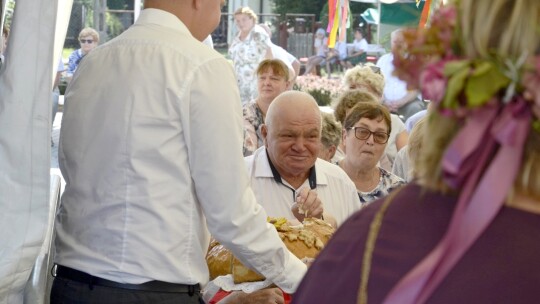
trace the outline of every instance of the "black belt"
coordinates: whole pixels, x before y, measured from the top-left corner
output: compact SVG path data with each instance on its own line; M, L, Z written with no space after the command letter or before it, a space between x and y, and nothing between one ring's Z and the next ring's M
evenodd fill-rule
M89 274L67 267L59 265L56 265L56 277L91 285L89 286L99 286L116 288L133 290L155 292L182 293L188 293L190 296L200 292L200 285L190 285L180 284L158 281L151 281L140 284L125 284L112 281L93 276Z

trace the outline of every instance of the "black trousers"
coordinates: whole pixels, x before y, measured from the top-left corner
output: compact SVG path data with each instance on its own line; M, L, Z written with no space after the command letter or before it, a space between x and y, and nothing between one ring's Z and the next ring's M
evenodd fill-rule
M93 287L86 283L82 283L63 278L56 277L53 282L50 299L50 304L148 304L204 304L200 293L198 292L191 296L187 293L179 293L157 292L144 291L115 288L94 285Z

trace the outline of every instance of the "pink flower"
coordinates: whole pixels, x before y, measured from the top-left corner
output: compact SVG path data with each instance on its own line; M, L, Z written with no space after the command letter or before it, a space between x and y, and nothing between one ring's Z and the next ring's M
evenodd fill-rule
M421 72L420 77L420 84L423 97L430 100L438 105L443 99L446 91L447 80L448 81L444 75L444 66L447 61L442 60L432 64L427 65L425 69Z

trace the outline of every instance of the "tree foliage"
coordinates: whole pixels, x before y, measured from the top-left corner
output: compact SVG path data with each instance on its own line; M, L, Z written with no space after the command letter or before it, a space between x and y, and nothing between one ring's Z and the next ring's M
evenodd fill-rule
M275 7L274 12L278 14L284 15L287 13L293 13L314 14L316 15L315 19L320 21L320 13L322 8L327 2L327 0L274 0Z
M322 21L323 25L327 25L328 21L328 0L274 0L275 9L274 11L275 13L283 15L287 13L297 13L316 14L316 21ZM352 15L357 15L362 13L368 8L374 7L373 5L368 3L354 2L350 2L350 9Z

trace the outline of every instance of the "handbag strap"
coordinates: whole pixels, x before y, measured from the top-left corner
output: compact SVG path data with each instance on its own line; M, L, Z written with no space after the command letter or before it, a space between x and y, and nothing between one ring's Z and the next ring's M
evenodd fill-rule
M375 246L382 224L383 218L389 206L393 199L404 187L400 187L389 194L380 208L375 215L371 222L365 246L362 263L362 269L359 290L358 288L357 304L368 304L368 295L367 290L372 261L373 254Z

